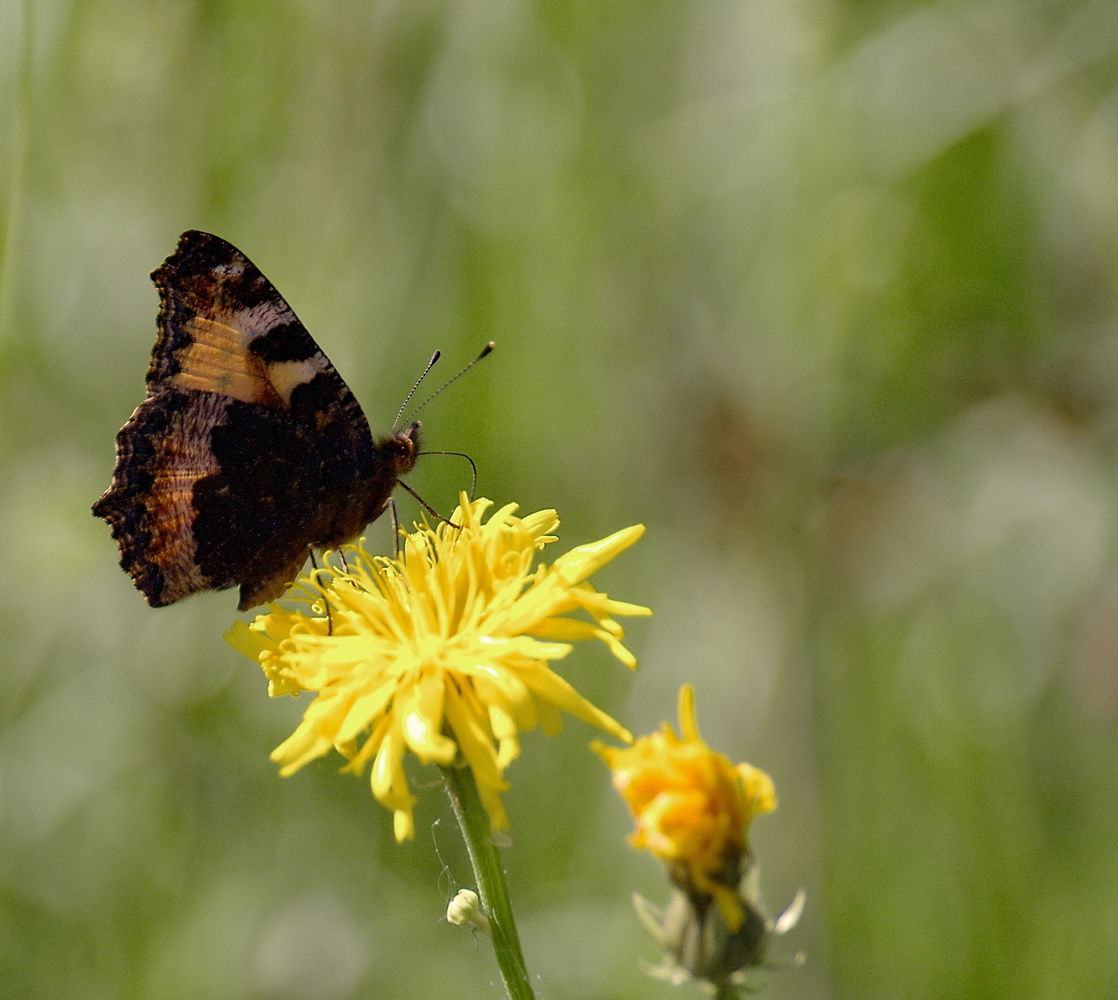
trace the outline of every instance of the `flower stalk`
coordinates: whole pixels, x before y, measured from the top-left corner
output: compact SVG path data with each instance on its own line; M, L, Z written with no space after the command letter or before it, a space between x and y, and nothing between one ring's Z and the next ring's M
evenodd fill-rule
M510 1000L534 1000L534 994L519 940L498 847L491 838L489 816L483 804L470 768L449 766L441 768L451 805L465 841L482 906L487 917L495 955Z

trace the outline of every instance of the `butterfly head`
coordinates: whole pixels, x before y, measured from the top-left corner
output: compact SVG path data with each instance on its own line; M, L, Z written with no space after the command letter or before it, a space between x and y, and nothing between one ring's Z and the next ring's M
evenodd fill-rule
M411 471L414 467L419 456L421 423L417 421L405 429L396 432L389 437L383 444L384 453L391 463L397 479Z
M356 482L349 501L338 506L339 519L335 522L331 538L343 541L351 540L368 524L378 518L390 506L392 493L401 478L413 469L418 459L420 446L420 422L414 422L407 427L395 432L373 444L374 459L361 480Z

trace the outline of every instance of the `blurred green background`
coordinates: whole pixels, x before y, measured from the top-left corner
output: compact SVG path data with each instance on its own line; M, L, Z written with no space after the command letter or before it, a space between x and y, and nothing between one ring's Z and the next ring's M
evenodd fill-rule
M412 770L422 796L416 841L399 847L366 786L325 761L281 781L267 755L291 730L306 703L268 700L260 672L223 643L236 597L212 593L154 612L121 573L107 528L88 511L111 477L114 433L141 398L158 302L148 276L190 226L215 231L244 249L287 297L383 433L430 352L444 350L443 378L493 338L499 352L424 412L428 447L468 451L478 463L482 495L560 510L564 547L643 521L648 537L597 579L614 596L651 605L657 615L628 629L642 668L632 676L595 649L575 652L563 672L637 733L674 718L678 685L694 683L702 732L714 746L773 774L781 807L753 827L771 909L807 889L805 919L774 958L806 952L805 967L761 976L770 998L1118 997L1118 10L1112 2L770 0L569 4L475 2L0 0L0 541L5 579L0 606L0 996L28 998L497 998L502 992L487 946L440 922L446 899L470 877L433 772ZM578 722L553 741L534 733L511 770L509 872L530 965L546 998L682 997L636 968L658 955L628 907L630 891L665 898L659 866L624 845L629 822ZM445 512L469 479L461 460L427 458L409 482Z

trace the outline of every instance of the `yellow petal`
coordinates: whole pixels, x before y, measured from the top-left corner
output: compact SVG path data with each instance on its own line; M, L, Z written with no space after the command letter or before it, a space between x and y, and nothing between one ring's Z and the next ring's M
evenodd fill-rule
M643 525L637 524L621 530L596 542L584 544L559 557L553 565L553 571L562 576L569 585L579 583L637 541L644 533L645 529Z

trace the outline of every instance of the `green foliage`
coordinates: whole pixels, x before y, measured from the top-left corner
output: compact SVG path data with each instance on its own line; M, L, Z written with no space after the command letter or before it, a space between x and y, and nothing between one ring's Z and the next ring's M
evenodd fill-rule
M110 479L113 435L141 396L157 301L147 277L187 227L211 229L244 249L281 289L383 432L426 357L441 347L449 371L494 338L499 352L423 413L429 447L471 452L484 496L558 508L569 545L643 520L649 537L601 586L653 607L657 618L628 629L642 669L621 682L604 656L571 660L569 671L594 701L638 733L673 717L679 683L694 683L708 743L773 775L782 804L752 831L772 909L807 888L804 922L784 943L808 954L804 969L767 974L768 996L987 998L1104 996L1118 990L1118 939L1108 931L1118 904L1118 593L1114 539L1118 437L1118 16L1107 3L880 2L563 4L57 2L0 5L0 533L7 579L0 611L5 696L0 704L0 996L299 998L497 996L490 955L438 918L466 871L435 784L421 792L417 829L432 829L450 877L425 834L401 848L365 786L322 763L281 782L267 758L302 706L265 698L264 680L221 642L236 600L222 593L153 612L119 571L109 534L88 510ZM557 740L529 739L511 774L509 871L529 964L550 997L669 996L635 968L638 955L657 960L627 906L630 890L666 897L656 866L624 847L625 820L577 724ZM409 482L440 511L469 479L458 460L430 457Z

